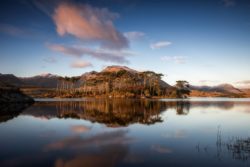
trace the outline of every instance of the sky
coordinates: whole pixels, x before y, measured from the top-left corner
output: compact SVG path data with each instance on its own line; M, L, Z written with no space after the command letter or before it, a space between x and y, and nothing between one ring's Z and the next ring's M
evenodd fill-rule
M46 73L50 73L63 76L76 76L93 70L98 71L110 65L122 65L141 71L150 70L164 74L163 80L173 85L176 80L185 80L194 85L215 85L225 83L229 83L239 87L250 87L250 0L205 0L201 1L195 0L154 0L150 1L142 0L97 0L93 1L83 0L2 0L0 4L0 73L7 74L11 73L19 77L27 77Z

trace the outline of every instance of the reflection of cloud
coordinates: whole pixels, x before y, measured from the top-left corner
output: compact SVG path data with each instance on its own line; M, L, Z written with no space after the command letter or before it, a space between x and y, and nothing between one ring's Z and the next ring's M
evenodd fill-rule
M153 49L158 49L166 47L172 44L171 42L167 41L158 41L160 42L152 43L150 46L150 48Z
M92 143L86 144L89 148L80 149L76 151L68 152L70 154L65 154L64 150L55 152L56 154L45 152L39 151L34 154L30 154L28 151L27 154L18 155L17 157L6 159L8 160L1 161L1 166L11 166L9 167L18 166L36 166L37 163L41 166L48 166L48 160L52 160L52 158L56 158L54 166L57 167L90 167L117 166L117 164L122 162L128 153L129 152L128 147L125 143L121 142L122 143L115 143L110 142L109 144L105 145L101 145L100 147L96 147ZM114 135L113 137L120 134L113 133ZM108 140L112 140L110 137ZM127 131L122 131L125 132Z
M124 33L124 36L131 41L142 39L145 35L143 32L131 31L132 32L128 32Z
M71 130L76 133L80 133L87 132L91 129L90 128L82 125L73 125L75 126L71 126Z
M173 62L177 64L185 64L186 62L186 57L182 56L165 56L161 57L161 59L162 61Z
M52 50L63 53L63 54L72 56L79 57L87 55L100 60L113 62L120 63L128 63L128 61L125 57L132 55L133 55L133 53L124 51L118 51L102 49L96 49L80 47L75 47L61 45L55 44L51 45L48 45L48 47Z
M182 139L187 137L187 132L184 130L176 130L176 131L164 134L162 136L166 138L169 138Z
M164 146L158 145L153 145L152 144L151 149L159 153L172 153L172 150Z
M50 151L48 150L53 150L72 149L81 149L81 148L95 145L96 146L100 146L112 144L124 144L132 141L132 139L127 137L125 137L125 135L127 132L128 131L120 130L118 131L102 133L88 138L83 138L79 136L72 137L63 139L63 140L52 143L46 146L45 150Z
M127 163L143 163L144 161L143 157L140 156L140 155L133 153L129 153L124 159L123 161Z
M40 134L40 137L46 138L50 138L54 135L56 134L56 130L47 130L49 131L45 131Z
M117 166L124 158L128 152L128 148L126 146L122 145L109 145L109 147L100 147L102 148L98 149L98 152L94 152L92 151L87 153L83 153L74 157L70 159L65 159L61 158L57 159L55 163L55 167L83 167L81 166L88 167L104 167L108 166L112 167L113 166Z
M80 60L82 61L79 60L77 61L72 63L71 66L73 68L81 68L92 67L93 65L89 62L84 61Z
M55 21L57 33L61 36L68 34L72 35L80 39L87 40L91 40L100 43L102 47L114 49L120 49L128 47L128 43L127 39L123 35L123 34L116 30L113 24L113 20L118 17L118 14L110 12L108 9L104 8L100 9L101 8L95 8L88 5L61 3L55 10L53 17L54 23Z

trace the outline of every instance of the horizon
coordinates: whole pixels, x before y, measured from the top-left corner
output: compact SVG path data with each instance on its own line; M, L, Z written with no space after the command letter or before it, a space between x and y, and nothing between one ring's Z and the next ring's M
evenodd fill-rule
M250 3L246 0L218 0L197 2L197 1L126 1L90 1L86 0L64 1L41 1L29 0L17 1L1 1L0 12L0 47L1 51L0 62L0 74L13 74L19 77L28 77L48 73L64 76L78 76L90 71L101 71L104 67L112 65L126 66L139 71L149 70L164 74L163 80L172 85L178 80L186 80L193 85L205 85L212 86L225 83L229 83L237 87L250 87L249 71L250 53Z
M87 73L95 71L95 70L91 70L93 71L89 71L82 73L84 74L72 76L62 75L60 75L52 73L43 73L31 76L24 76L26 77L20 76L15 76L19 78L24 78L41 77L48 77L46 76L50 75L58 77L76 77L81 76ZM221 83L213 85L204 85L206 84L200 85L193 85L192 83L188 83L192 86L205 87L221 86L225 85L229 85L239 89L249 89L249 87L245 86L246 87L235 86L234 84L228 83ZM145 72L143 71L139 71L135 69L132 69L127 66L111 65L112 66L107 66L100 70L101 71L96 71L97 72L101 72L107 68L110 67L125 67L138 72ZM13 74L2 74L4 75L15 75ZM176 84L176 83L172 84L169 85L173 85L172 86ZM1 76L2 73L0 73Z

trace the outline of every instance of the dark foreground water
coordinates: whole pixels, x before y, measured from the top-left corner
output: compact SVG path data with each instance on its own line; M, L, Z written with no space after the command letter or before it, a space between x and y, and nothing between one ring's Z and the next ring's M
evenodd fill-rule
M163 100L134 100L88 99L84 100L76 99L73 101L48 101L44 99L29 107L14 105L10 106L0 105L0 167L12 166L37 167L44 167L48 166L61 167L94 167L99 166L103 167L110 166L166 166L219 167L223 166L228 167L250 167L250 99L194 99L189 101Z

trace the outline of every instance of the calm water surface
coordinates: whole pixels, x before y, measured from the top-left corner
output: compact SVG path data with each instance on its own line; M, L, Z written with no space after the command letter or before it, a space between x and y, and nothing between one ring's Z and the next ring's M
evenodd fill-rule
M46 99L41 99L31 106L12 105L12 106L0 105L0 167L15 166L31 166L78 167L83 166L87 167L106 166L188 166L196 167L205 166L250 167L250 99L225 99L220 98L216 99L165 100L99 99L50 100Z

